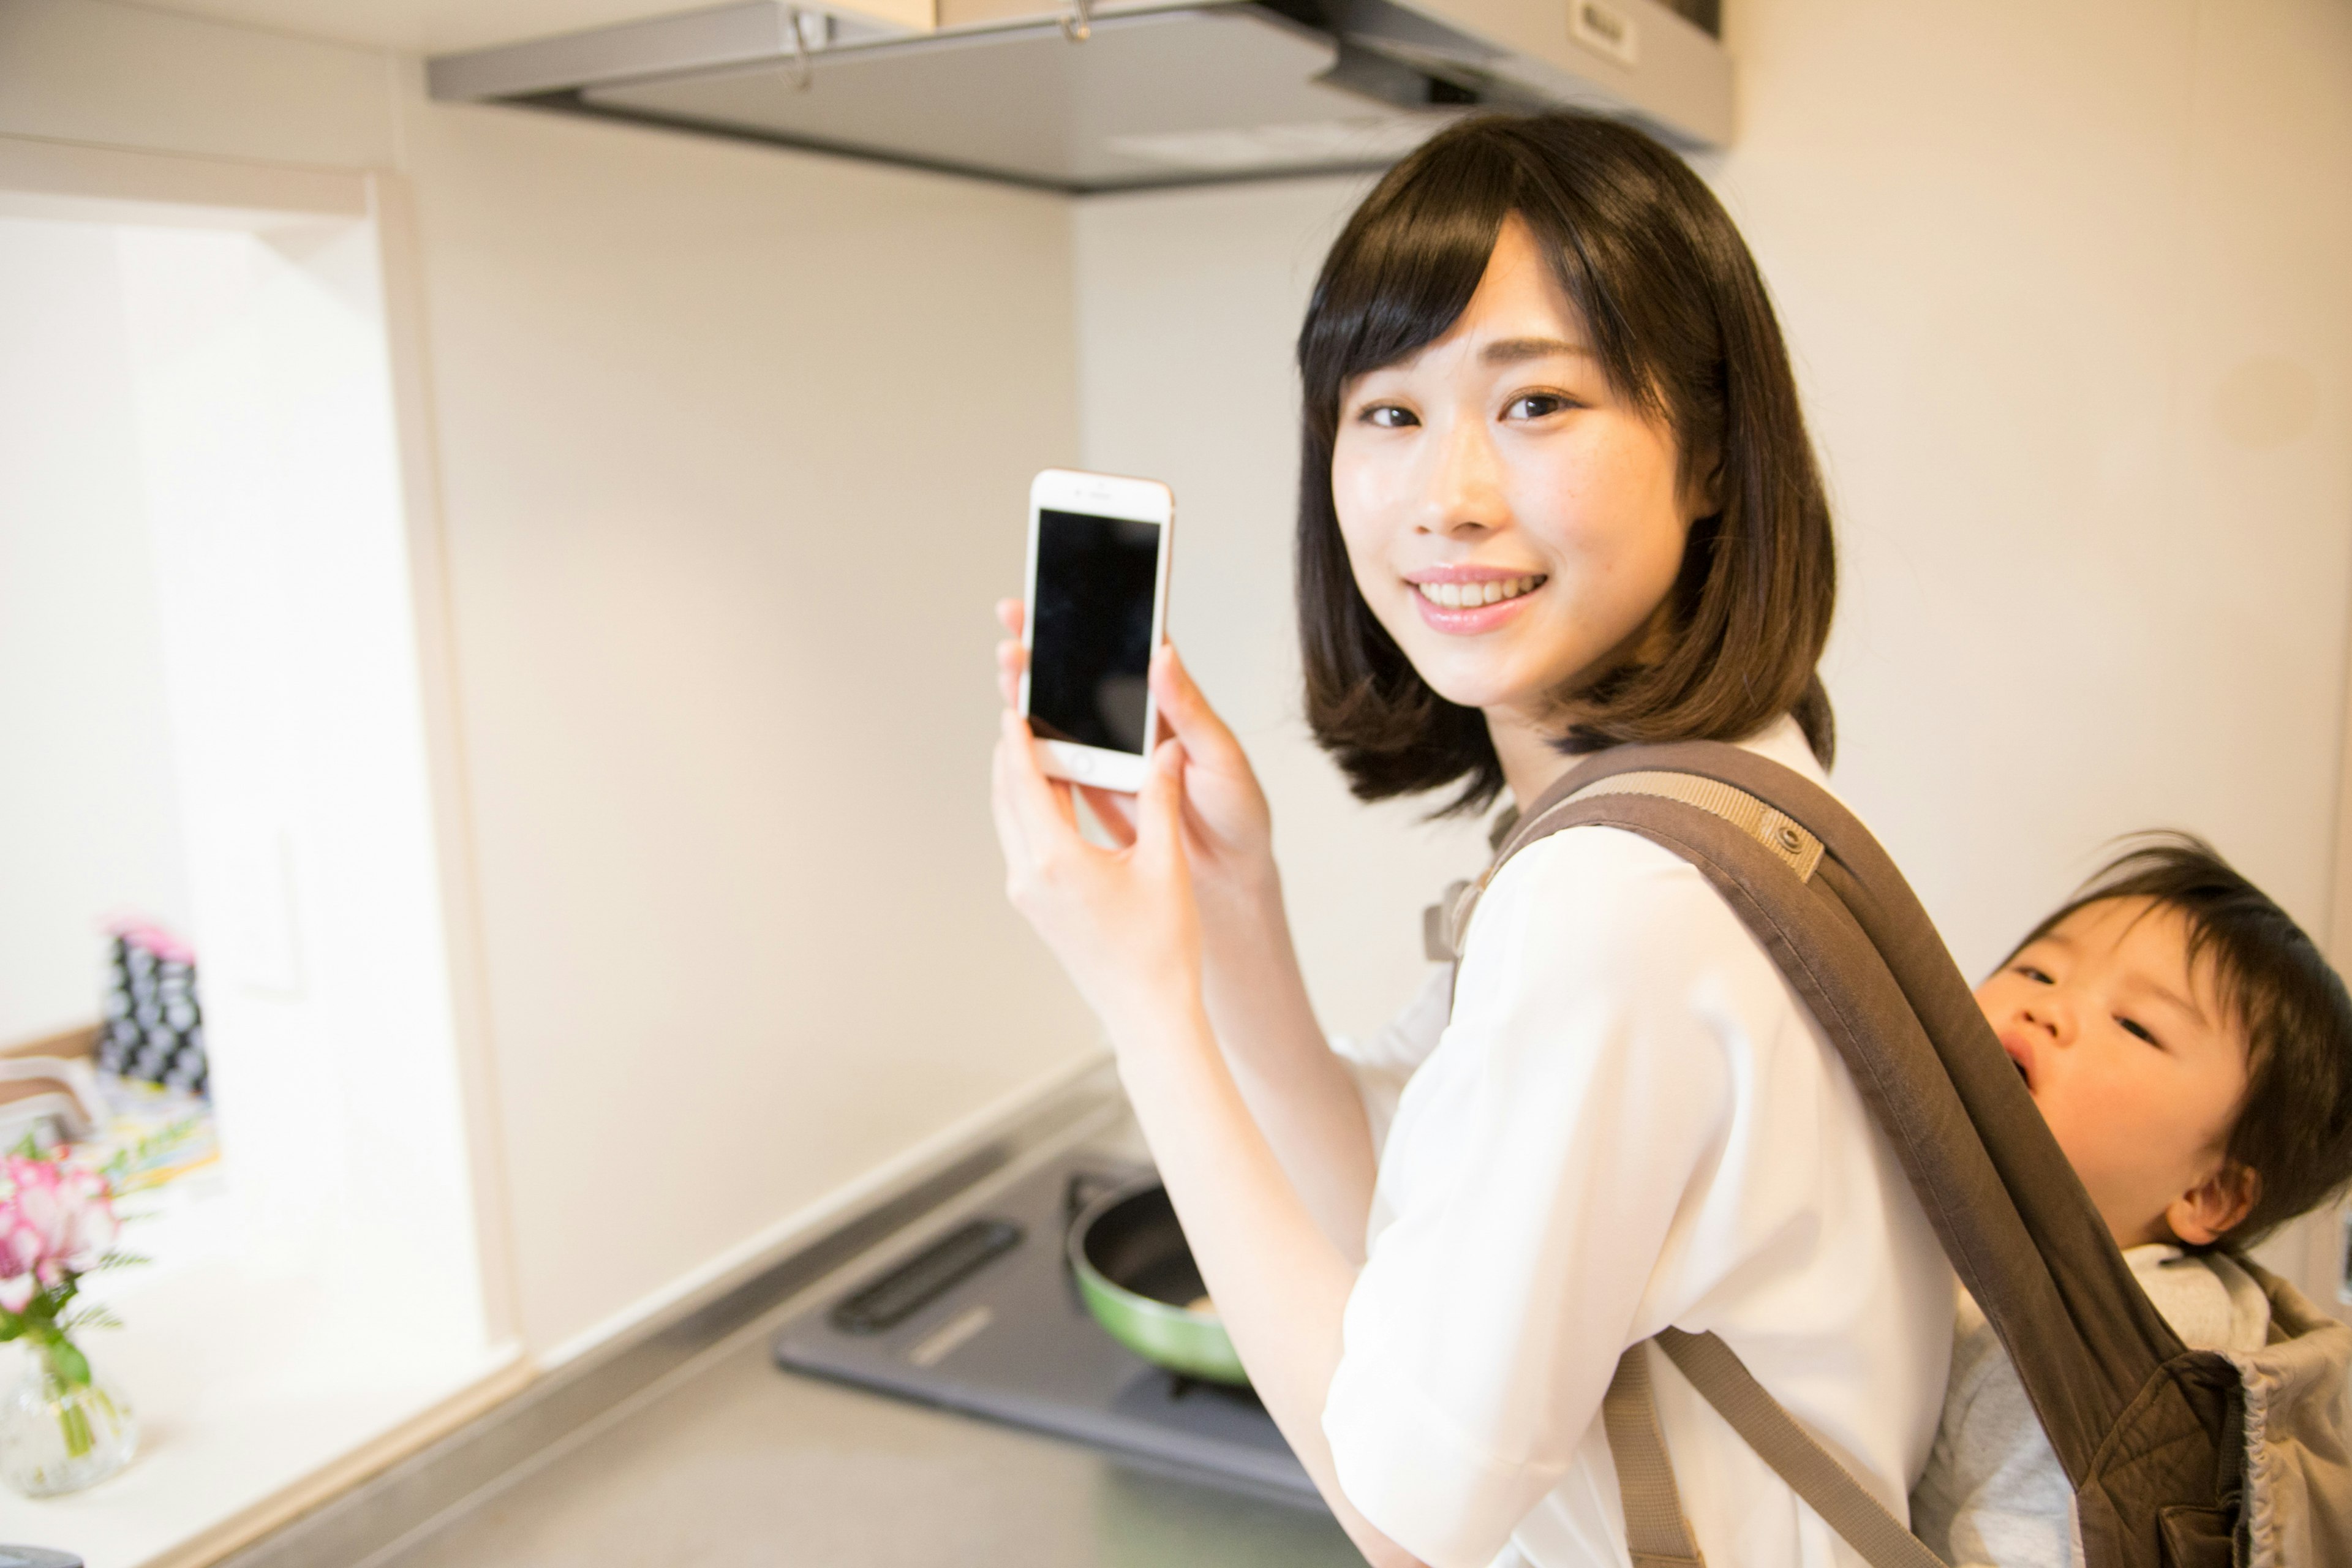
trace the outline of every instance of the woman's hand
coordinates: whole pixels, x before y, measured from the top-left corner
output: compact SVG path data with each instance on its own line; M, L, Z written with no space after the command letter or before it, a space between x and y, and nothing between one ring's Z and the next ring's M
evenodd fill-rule
M1262 790L1239 742L1193 683L1171 645L1163 645L1154 655L1149 676L1159 717L1183 747L1184 842L1207 928L1213 933L1263 931L1262 917L1278 911L1279 889L1272 853L1270 814ZM1008 637L997 647L1000 689L1007 710L1015 709L1027 654L1020 641L1025 611L1020 599L1004 599L995 608ZM1076 786L1109 837L1121 845L1133 842L1132 797L1090 786Z
M997 751L995 794L1013 900L1046 939L1123 1051L1155 1029L1205 1016L1202 1032L1228 1059L1234 1081L1297 1190L1344 1259L1360 1259L1376 1169L1361 1096L1327 1043L1314 1015L1285 917L1265 798L1241 748L1167 646L1157 651L1149 672L1157 710L1177 738L1157 759L1181 767L1165 798L1148 785L1141 798L1045 779L1035 763L1026 726L1013 713L1024 665L1022 603L1006 599L997 612L1010 637L997 647L1000 686L1008 711ZM1172 812L1167 836L1181 851L1169 861L1145 847L1140 826L1163 805ZM1113 847L1101 848L1078 836L1076 801L1082 796Z
M992 808L1007 869L1007 896L1044 938L1122 1049L1170 1022L1201 1018L1200 926L1181 838L1183 752L1177 741L1165 741L1148 761L1145 780L1125 844L1108 848L1090 843L1080 835L1071 787L1042 773L1026 722L1009 710L1003 717L993 767Z

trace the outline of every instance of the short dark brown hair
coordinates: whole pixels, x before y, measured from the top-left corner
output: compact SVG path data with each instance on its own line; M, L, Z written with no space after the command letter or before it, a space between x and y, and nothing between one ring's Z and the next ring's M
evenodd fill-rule
M2221 1239L2233 1248L2251 1246L2276 1226L2320 1206L2352 1182L2352 996L2314 942L2291 917L2200 838L2179 832L2134 835L2131 847L2099 870L2067 903L2040 922L2010 956L2045 938L2072 915L2096 902L2137 899L2179 912L2188 924L2188 964L2210 958L2219 1000L2242 1035L2248 1055L2249 1080L2226 1146L2226 1158L2256 1173L2260 1192L2247 1215Z
M1364 800L1461 785L1444 811L1477 809L1497 795L1504 780L1481 712L1444 700L1419 677L1358 592L1339 527L1330 480L1341 389L1352 377L1396 362L1444 334L1472 299L1507 216L1525 221L1585 326L1612 388L1675 433L1685 483L1714 478L1720 510L1694 522L1671 599L1672 645L1662 658L1605 671L1575 695L1585 715L1559 742L1571 753L1625 741L1743 738L1792 710L1824 765L1834 753L1832 713L1815 671L1835 605L1835 558L1829 510L1781 334L1762 280L1735 226L1706 185L1673 153L1636 129L1592 115L1475 118L1444 132L1390 172L1357 210L1326 258L1297 343L1305 410L1296 569L1308 725Z

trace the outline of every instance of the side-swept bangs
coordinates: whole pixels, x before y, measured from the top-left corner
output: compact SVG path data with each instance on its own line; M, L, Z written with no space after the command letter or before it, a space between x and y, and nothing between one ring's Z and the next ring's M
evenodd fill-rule
M1792 710L1824 765L1833 756L1832 714L1815 671L1834 610L1835 561L1826 496L1804 427L1784 343L1760 278L1735 226L1703 183L1676 157L1640 131L1590 115L1472 119L1442 133L1391 171L1355 213L1325 260L1297 344L1305 411L1296 564L1307 721L1365 800L1459 785L1445 812L1479 809L1499 794L1504 779L1481 713L1445 700L1422 680L1357 590L1336 516L1330 473L1343 387L1357 376L1403 359L1448 331L1475 294L1507 216L1525 221L1578 313L1613 390L1675 432L1686 486L1712 487L1721 510L1694 523L1671 604L1668 650L1654 661L1604 671L1574 696L1582 717L1559 741L1572 753L1626 741L1743 738Z

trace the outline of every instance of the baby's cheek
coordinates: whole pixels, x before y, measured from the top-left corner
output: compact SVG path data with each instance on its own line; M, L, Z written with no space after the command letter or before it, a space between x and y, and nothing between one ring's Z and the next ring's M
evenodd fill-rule
M1988 977L1973 990L1974 999L1990 1025L1997 1031L2012 1020L2017 1009L2014 999L2008 994L2014 982L2007 971L2000 971Z
M2086 1113L2082 1102L2084 1098L2078 1084L2069 1081L2045 1084L2034 1093L2035 1103L2061 1149L2080 1175L2089 1180L2086 1164L2095 1166L2105 1163L2108 1155L2105 1119L2097 1113Z

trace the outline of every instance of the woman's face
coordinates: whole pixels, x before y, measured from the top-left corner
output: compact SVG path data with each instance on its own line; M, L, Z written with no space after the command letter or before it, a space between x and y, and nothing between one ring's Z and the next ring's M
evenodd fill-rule
M1659 626L1697 505L1680 492L1677 444L1671 431L1611 389L1580 318L1553 278L1524 223L1507 218L1472 300L1446 333L1411 356L1343 384L1332 466L1333 500L1357 584L1375 615L1428 684L1450 701L1484 710L1495 727L1559 732L1568 713L1560 696L1638 647Z

